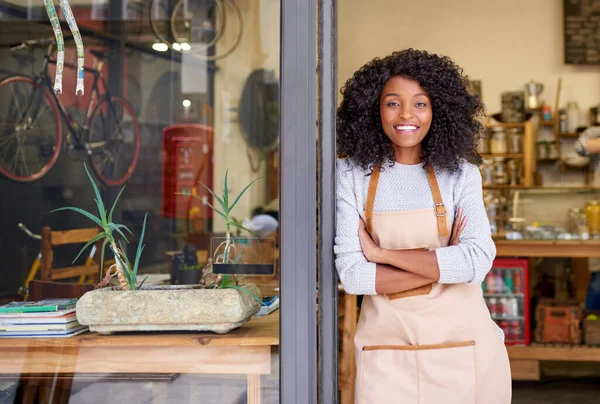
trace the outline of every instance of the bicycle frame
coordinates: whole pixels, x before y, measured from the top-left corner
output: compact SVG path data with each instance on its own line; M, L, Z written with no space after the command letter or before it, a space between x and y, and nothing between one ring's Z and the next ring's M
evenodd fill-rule
M98 83L101 82L105 90L105 97L111 97L108 87L101 72L103 61L98 61L98 69L86 67L84 67L84 72L93 74L92 88L89 101L86 110L83 126L79 131L74 126L70 116L63 104L56 94L51 90L51 94L69 130L69 134L68 139L75 141L75 148L84 148L82 140L89 129L89 121L95 107L98 103L100 98L98 88ZM51 89L53 84L48 74L48 66L51 64L56 64L56 59L51 59L50 55L52 52L52 44L44 56L44 61L41 69L35 79L38 84L43 84L47 86ZM77 69L75 65L67 63L63 63L65 68ZM104 142L97 142L90 148L103 147Z

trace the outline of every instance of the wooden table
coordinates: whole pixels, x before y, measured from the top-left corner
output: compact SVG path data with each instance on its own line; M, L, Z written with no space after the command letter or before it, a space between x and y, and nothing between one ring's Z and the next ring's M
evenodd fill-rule
M260 375L271 373L271 347L279 345L279 316L276 312L266 316L255 316L245 325L227 334L221 335L209 333L138 333L116 334L106 336L95 333L87 333L72 338L0 339L0 374L73 374L80 373L127 374L151 373L240 374L247 375L248 404L260 404Z
M511 257L515 256L522 257L566 257L577 258L600 257L600 240L589 240L585 241L577 240L523 240L519 241L503 240L495 240L498 257Z

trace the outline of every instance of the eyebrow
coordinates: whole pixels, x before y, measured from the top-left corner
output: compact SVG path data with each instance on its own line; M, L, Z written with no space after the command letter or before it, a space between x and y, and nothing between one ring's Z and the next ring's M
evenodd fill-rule
M391 97L400 97L400 95L396 93L389 93L385 95L384 98ZM428 95L424 93L418 93L417 95L416 93L414 97L423 96L428 97Z

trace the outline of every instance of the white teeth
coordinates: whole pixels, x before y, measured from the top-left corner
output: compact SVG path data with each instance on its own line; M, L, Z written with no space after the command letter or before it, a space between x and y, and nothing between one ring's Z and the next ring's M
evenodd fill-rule
M417 128L416 126L408 125L398 125L400 126L395 126L395 129L400 130L416 130Z

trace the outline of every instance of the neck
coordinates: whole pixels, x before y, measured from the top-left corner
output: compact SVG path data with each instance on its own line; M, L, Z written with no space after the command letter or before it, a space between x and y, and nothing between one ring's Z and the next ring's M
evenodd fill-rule
M397 147L399 146L394 147L395 151L395 158L397 162L401 164L410 165L419 164L421 161L422 147L420 143L413 147Z

